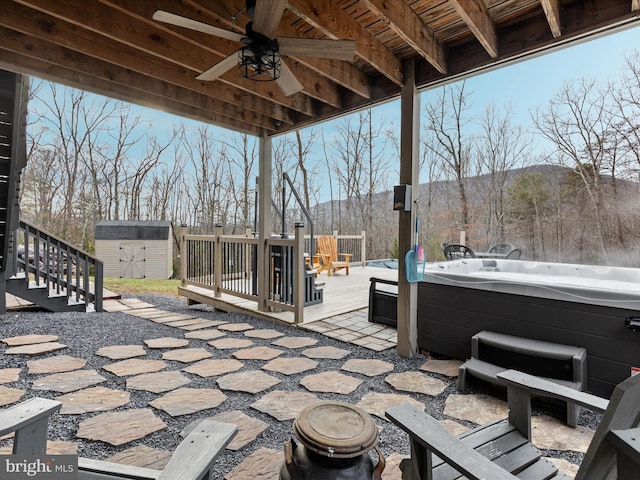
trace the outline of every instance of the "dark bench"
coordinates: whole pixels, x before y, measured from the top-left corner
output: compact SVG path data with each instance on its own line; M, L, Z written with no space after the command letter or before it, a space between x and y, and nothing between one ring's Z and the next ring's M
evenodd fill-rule
M368 319L369 322L380 323L397 328L397 299L398 295L397 290L398 282L396 281L382 279L371 277L370 280L369 298ZM380 284L387 286L385 287L379 287Z
M467 376L470 375L495 384L506 386L506 383L497 375L509 369L514 369L538 376L562 385L582 391L586 386L586 349L579 347L559 344L487 331L481 331L472 337L471 358L459 368L458 389L465 390L467 382ZM569 402L567 406L567 425L576 426L581 407Z

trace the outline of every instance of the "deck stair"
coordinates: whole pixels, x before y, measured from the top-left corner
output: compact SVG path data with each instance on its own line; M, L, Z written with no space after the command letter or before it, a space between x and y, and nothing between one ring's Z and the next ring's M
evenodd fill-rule
M103 289L103 265L101 261L87 253L68 244L64 241L20 219L18 227L13 235L16 251L12 258L11 276L6 277L6 291L51 311L102 311ZM90 276L94 276L94 281L90 281Z

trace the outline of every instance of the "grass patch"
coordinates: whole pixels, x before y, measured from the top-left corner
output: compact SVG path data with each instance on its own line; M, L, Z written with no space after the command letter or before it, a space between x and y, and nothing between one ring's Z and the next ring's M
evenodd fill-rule
M180 284L180 280L170 279L166 280L158 279L132 279L109 277L104 277L104 287L118 294L158 294L178 296L178 287Z

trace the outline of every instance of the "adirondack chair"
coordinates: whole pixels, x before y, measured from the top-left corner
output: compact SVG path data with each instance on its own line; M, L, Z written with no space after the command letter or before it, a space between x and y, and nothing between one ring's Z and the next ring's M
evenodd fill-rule
M214 461L236 434L237 426L205 419L178 445L165 469L161 471L157 470L83 458L78 458L78 480L212 480L220 477L211 471ZM62 402L36 397L0 411L0 437L14 431L13 453L23 455L42 455L46 454L47 431L49 416L61 408Z
M531 444L531 396L546 396L576 403L596 411L605 412L574 480L640 480L640 375L632 376L618 385L609 401L514 370L509 370L498 375L507 383L508 402L510 411L508 419L481 426L456 438L434 418L406 403L386 410L386 416L410 435L411 458L403 461L403 480L454 479L462 475L471 480L525 480L568 479L551 464L541 457L541 452Z
M329 259L329 267L327 270L329 276L333 273L345 268L347 276L349 274L350 262L352 254L344 253L338 253L336 239L331 236L320 236L318 239L318 253Z

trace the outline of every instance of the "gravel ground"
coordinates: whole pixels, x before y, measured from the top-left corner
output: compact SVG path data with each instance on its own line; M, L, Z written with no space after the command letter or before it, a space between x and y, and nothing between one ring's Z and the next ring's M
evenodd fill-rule
M184 331L119 312L90 314L74 313L55 313L33 310L10 312L0 319L0 338L31 334L55 334L69 348L48 355L64 354L87 359L86 368L96 370L108 380L100 386L124 390L126 379L101 369L114 361L94 354L103 346L122 344L144 345L144 340L163 337L183 338ZM194 420L226 411L240 410L271 425L254 442L237 452L226 451L217 462L217 471L227 473L250 454L262 447L281 450L284 442L293 436L292 421L279 421L248 406L265 393L255 394L224 391L228 398L217 408L175 418L155 408L153 412L167 424L168 428L122 446L114 447L106 443L82 440L75 437L79 423L96 414L68 415L55 415L50 425L49 439L77 441L79 455L90 458L103 459L123 450L141 444L161 450L173 450L181 440L180 431ZM417 371L427 358L423 355L410 359L400 358L393 349L382 352L375 352L355 345L347 344L313 332L304 331L245 315L214 312L204 305L187 306L184 299L155 295L140 295L136 297L164 310L185 313L208 319L251 323L256 329L271 328L292 336L308 336L318 340L316 346L333 346L350 350L352 354L341 360L318 360L318 366L312 373L339 369L348 358L374 358L393 363L395 372ZM384 381L385 375L371 377L349 372L347 373L364 381L353 394L347 395L317 393L321 399L355 403L368 392L399 393ZM384 427L380 434L379 444L385 456L394 452L409 455L408 436L395 426L374 417L377 424ZM439 419L443 418L444 401L448 395L456 391L455 383L446 377L431 374L450 383L444 393L435 397L413 393L414 398L424 403L426 412ZM19 381L6 385L28 391L22 400L37 396L54 398L60 394L54 392L30 390L31 383L37 376L27 376L24 368ZM267 372L283 381L272 389L308 391L298 383L309 371L288 376L274 372ZM131 403L115 410L149 407L147 403L162 395L130 389ZM1 355L1 368L25 367L31 357L19 355ZM186 387L216 388L215 377L205 378L183 372L193 382ZM202 340L191 339L190 348L203 347L213 354L213 358L228 358L230 351L215 349ZM584 409L580 424L592 428L596 427L600 417ZM569 452L548 451L548 455L579 463L582 455ZM482 384L473 384L473 393L491 393L505 398L503 392ZM260 369L265 361L244 361L244 370ZM161 359L164 349L147 349L149 359ZM182 370L186 364L167 360L167 370ZM251 339L256 346L269 346L273 340ZM245 338L242 332L228 332L227 337ZM286 355L297 356L300 350L290 350ZM535 413L547 413L537 407ZM4 344L0 344L0 352L4 352Z

